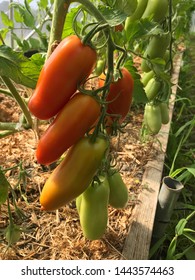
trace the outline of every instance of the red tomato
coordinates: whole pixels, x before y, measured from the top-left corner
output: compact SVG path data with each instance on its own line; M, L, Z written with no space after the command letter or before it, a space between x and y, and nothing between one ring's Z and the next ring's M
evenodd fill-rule
M122 74L123 77L119 79L115 82L111 83L107 99L110 103L108 103L107 112L110 114L117 114L121 116L119 120L121 124L124 120L130 108L132 100L133 89L134 85L134 81L131 75L127 69L126 68L122 68L121 70ZM103 73L100 77L99 81L99 85L101 88L104 84L105 79L105 75Z
M97 119L100 114L100 105L93 97L79 93L76 93L70 100L59 113L52 123L49 126L38 142L36 153L37 160L39 163L47 165L57 160L67 149L78 141L87 132Z
M29 101L28 105L31 112L33 114L38 118L43 119L48 119L56 115L63 107L68 101L72 95L76 92L78 85L88 77L92 71L92 70L95 65L97 56L96 51L89 46L83 45L80 39L76 35L72 35L63 39L54 51L44 65L40 74L35 91Z
M114 27L115 32L122 32L124 28L123 24L119 24Z

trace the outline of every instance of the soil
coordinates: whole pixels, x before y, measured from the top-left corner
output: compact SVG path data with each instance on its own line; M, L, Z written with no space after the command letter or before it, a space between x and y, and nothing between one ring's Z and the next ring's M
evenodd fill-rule
M109 206L109 221L106 232L100 240L90 241L85 238L80 227L79 218L75 205L75 200L57 211L47 212L40 211L39 195L46 179L47 179L55 165L50 168L40 165L36 162L35 153L37 143L37 139L36 135L32 129L24 130L1 139L0 166L4 169L8 169L5 174L11 186L15 190L17 205L17 211L12 202L10 205L15 224L19 225L22 229L20 241L9 247L3 233L9 222L7 203L3 204L0 209L0 233L2 234L0 240L0 259L35 260L58 260L62 259L67 260L77 260L81 259L88 260L123 259L122 252L125 240L128 234L129 226L133 218L132 211L134 207L139 201L139 195L143 189L141 184L145 166L148 161L155 157L156 152L151 141L145 142L141 141L140 135L143 117L143 109L133 105L127 119L129 124L124 128L124 132L117 137L112 137L112 152L120 166L123 179L127 186L129 191L129 202L125 209L115 209ZM18 122L21 113L18 106L14 100L1 94L0 99L1 104L0 117L0 122ZM26 177L18 185L19 167L25 170ZM29 96L30 92L20 87L20 94L24 96ZM48 123L41 126L41 132L47 127ZM9 169L17 165L20 165L17 168Z

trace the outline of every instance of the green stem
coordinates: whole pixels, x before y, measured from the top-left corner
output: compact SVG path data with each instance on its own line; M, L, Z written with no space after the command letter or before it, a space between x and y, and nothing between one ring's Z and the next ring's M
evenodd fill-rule
M170 68L170 72L171 74L173 70L173 66L172 51L173 40L172 35L172 0L169 0L169 31L171 35L171 38L169 47L169 51L170 57L169 57L171 65Z
M30 112L29 111L26 104L21 97L15 87L12 82L8 77L2 76L2 80L3 80L5 84L8 88L18 104L22 110L26 119L30 126L31 128L33 125L33 123Z
M10 225L11 226L15 225L14 224L14 223L11 211L9 199L8 197L7 202L8 209L8 213Z
M52 23L50 36L48 50L46 59L48 59L52 52L52 45L56 40L60 42L63 30L65 20L71 0L55 0L54 5L54 9Z
M106 28L108 28L109 24L108 26L108 23L103 23L105 24L98 25L90 31L89 31L85 37L83 38L82 43L85 45L87 45L95 34L100 31Z
M94 5L88 0L78 0L76 1L72 0L69 2L77 2L83 5L89 12L91 14L96 18L98 22L105 23L107 23L106 19L104 17Z
M195 211L194 211L185 219L188 221L194 216L195 216Z
M7 122L0 122L0 130L7 130L14 131L18 131L17 126L18 124L17 123Z
M2 93L10 97L13 97L10 91L9 91L5 89L0 88L0 93Z
M13 134L17 132L18 131L12 130L8 131L6 131L0 132L0 139L1 139L8 136Z

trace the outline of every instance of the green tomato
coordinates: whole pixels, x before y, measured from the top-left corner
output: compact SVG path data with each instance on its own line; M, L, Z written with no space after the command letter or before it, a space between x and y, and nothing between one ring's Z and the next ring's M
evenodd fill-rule
M80 208L82 199L82 194L80 195L76 198L76 206L78 213L80 212Z
M87 239L92 240L96 240L102 237L106 230L108 219L108 206L110 189L109 188L109 184L107 178L101 178L100 179L101 183L95 182L92 184L83 192L81 202L79 208L80 208L79 212L81 228L82 228L83 234Z
M147 84L145 88L144 89L147 97L149 101L153 100L157 95L159 92L161 86L161 82L155 78L154 77L150 79Z
M168 106L166 102L163 102L159 104L161 112L162 125L163 124L168 124L169 122L169 110Z
M168 45L169 47L170 40L171 38L170 33L166 32L161 34L153 35L150 40L146 50L144 56L147 56L152 59L155 58L163 58L166 52Z
M105 64L105 60L101 59L99 60L98 61L96 65L95 72L95 73L97 76L101 75L104 70Z
M141 64L141 68L142 72L143 72L147 73L151 71L151 66L149 62L145 59L142 59ZM145 54L144 55L145 57Z
M160 132L162 122L161 115L161 113L160 106L147 103L145 106L144 119L144 121L151 134L158 134L159 130Z
M154 73L151 69L151 71L147 73L145 71L143 74L141 81L144 87L148 84L149 80L150 80L154 77Z
M131 30L132 24L133 22L140 19L144 12L148 2L148 0L138 0L137 7L133 14L130 16L126 18L125 25L125 30L127 33L127 37L129 33L130 34L131 34Z
M127 203L129 198L128 189L123 180L120 173L118 171L112 170L111 176L108 176L109 187L110 187L109 203L112 207L117 208L123 208L125 207Z
M170 41L171 37L169 32L165 33L154 35L151 37L148 45L145 52L144 53L144 57L151 59L160 58L162 58L163 59L166 52L168 46L169 46ZM146 59L142 59L141 68L141 69L143 72L147 72L151 71L151 67Z
M144 13L143 12L142 18L148 18L152 19L157 22L161 22L165 17L167 13L168 9L168 0L148 0L148 3Z

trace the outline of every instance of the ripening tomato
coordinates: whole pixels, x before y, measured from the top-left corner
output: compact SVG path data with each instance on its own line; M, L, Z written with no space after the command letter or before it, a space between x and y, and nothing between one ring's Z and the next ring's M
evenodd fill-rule
M52 123L49 126L38 142L36 153L37 160L39 163L47 165L57 160L68 148L76 143L91 127L100 115L100 104L92 97L88 95L77 93L70 100L59 113Z
M46 62L42 69L38 80L37 85L33 94L29 101L28 105L29 109L33 115L40 119L48 119L56 115L63 107L68 101L72 95L76 92L78 85L84 81L90 74L92 70L95 65L97 56L96 51L88 45L83 45L80 39L76 35L72 35L67 37L59 44Z
M108 147L108 143L106 139L102 137L97 137L94 143L91 141L90 137L84 137L70 148L62 162L61 162L51 174L47 180L42 190L40 197L41 209L43 210L50 211L55 210L63 206L71 201L77 197L86 190L100 166L105 154Z
M134 81L131 74L130 73L124 66L121 70L122 76L122 78L120 78L115 82L111 83L108 95L106 101L108 101L109 102L107 106L107 112L110 114L120 115L119 122L122 123L127 115L129 111L132 102L132 98L134 85ZM99 79L99 85L101 88L104 84L105 80L105 76L106 75L102 74ZM115 119L114 115L112 118Z
M123 24L119 24L115 26L114 27L114 31L117 32L122 32L124 28Z

